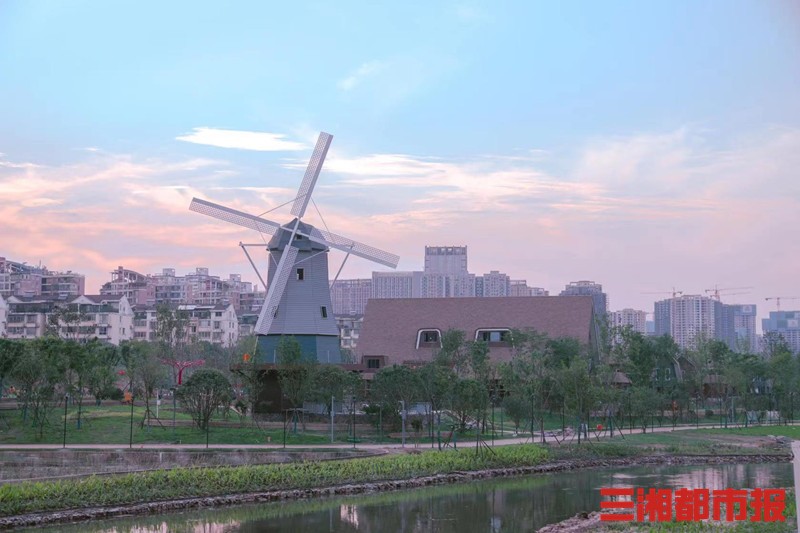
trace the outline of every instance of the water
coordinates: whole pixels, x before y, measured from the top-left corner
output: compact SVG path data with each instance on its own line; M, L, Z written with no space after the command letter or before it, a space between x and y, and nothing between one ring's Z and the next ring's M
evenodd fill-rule
M490 480L377 494L279 503L255 504L142 517L132 517L51 528L50 531L134 533L179 532L183 533L262 532L317 532L340 533L365 532L513 532L530 531L575 515L577 512L599 510L600 487L717 488L789 487L794 482L790 463L768 463L764 464L726 465L698 467L644 467L582 471Z

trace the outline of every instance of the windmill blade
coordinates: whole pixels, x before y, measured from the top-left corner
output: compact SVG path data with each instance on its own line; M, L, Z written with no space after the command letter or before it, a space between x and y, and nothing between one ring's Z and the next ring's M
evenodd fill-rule
M255 327L255 332L264 335L268 334L277 311L280 302L284 292L298 252L298 249L293 246L287 245L284 250L276 268L274 277L270 282L268 292Z
M321 132L309 163L302 183L298 191L298 193L290 213L298 218L302 218L309 202L315 185L318 178L328 150L332 141L333 136L325 132Z
M276 234L281 228L280 224L262 218L197 198L193 198L190 206L190 210L216 218L224 221L229 222L271 235Z
M399 261L399 256L376 248L369 245L326 231L313 228L309 235L301 231L297 233L305 236L311 240L328 246L332 248L338 249L395 269Z

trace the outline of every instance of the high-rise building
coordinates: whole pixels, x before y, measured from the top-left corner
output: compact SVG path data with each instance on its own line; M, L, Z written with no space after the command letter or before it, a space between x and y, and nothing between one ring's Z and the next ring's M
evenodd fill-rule
M681 348L694 349L697 345L697 341L701 338L712 339L717 338L717 331L721 331L722 319L722 303L710 297L698 295L684 295L656 302L654 307L655 315L655 335L669 334Z
M607 313L608 307L608 296L603 292L602 285L593 281L588 281L584 280L582 281L570 282L560 294L562 296L579 295L583 296L588 295L593 297L595 312L596 316L600 317Z
M758 342L756 330L756 321L757 309L756 305L736 305L722 304L721 308L722 312L721 327L717 332L717 338L727 344L730 349L736 352L749 353L757 353L758 349Z
M527 280L510 280L509 285L509 296L519 297L542 296L549 296L549 291L539 287L527 287Z
M770 311L768 319L762 319L762 328L764 335L771 333L780 334L795 354L800 353L800 311Z
M476 294L476 296L489 297L502 297L509 296L510 290L510 277L507 275L498 271L491 271L488 273L483 275L482 292L481 294Z
M363 315L368 300L372 295L373 279L351 279L349 280L337 280L331 289L331 294L333 310L334 315Z
M467 261L467 246L425 246L425 254L424 273L430 273L464 275L468 274Z
M647 335L646 317L647 315L646 311L637 310L630 308L626 308L621 310L615 311L609 313L609 326L613 328L620 328L629 327L634 331L641 333L643 335Z
M419 283L422 272L404 271L399 272L372 272L372 298L408 298L419 297Z

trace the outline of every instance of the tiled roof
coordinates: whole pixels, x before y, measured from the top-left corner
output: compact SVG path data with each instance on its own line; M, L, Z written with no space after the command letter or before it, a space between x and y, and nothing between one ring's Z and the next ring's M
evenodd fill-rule
M356 351L359 357L366 355L384 355L388 357L388 365L429 360L439 347L416 349L417 334L420 329L439 329L442 333L451 328L465 331L467 340L474 340L477 329L506 329L533 330L546 334L551 338L572 337L587 346L596 341L592 336L593 322L593 301L591 296L544 296L538 297L374 299L368 301L358 344ZM492 360L510 360L511 350L507 347L490 347Z

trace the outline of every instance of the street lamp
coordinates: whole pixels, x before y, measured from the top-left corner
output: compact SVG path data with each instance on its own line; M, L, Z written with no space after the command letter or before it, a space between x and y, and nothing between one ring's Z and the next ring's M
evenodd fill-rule
M69 395L68 393L65 393L64 400L64 413L63 436L63 448L66 448L66 442L67 420L67 414Z
M172 394L173 404L173 409L172 438L174 444L176 441L176 410L177 412L176 403L176 395L177 387L171 387L170 390Z
M401 405L401 415L402 437L402 447L405 447L406 439L406 427L405 423L406 419L406 412L404 399L399 401Z
M135 396L131 395L131 403L130 424L130 431L129 444L129 448L132 448L133 434L133 427L134 405L134 397Z

